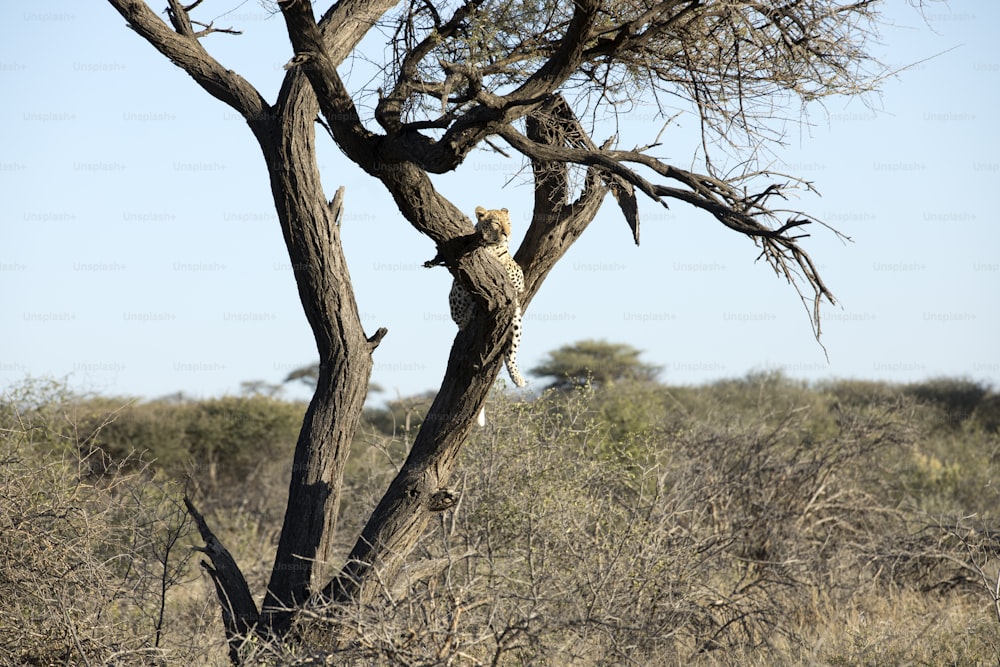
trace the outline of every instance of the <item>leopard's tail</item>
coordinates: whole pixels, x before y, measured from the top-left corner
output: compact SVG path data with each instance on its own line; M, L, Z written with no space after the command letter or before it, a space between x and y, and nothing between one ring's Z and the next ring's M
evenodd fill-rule
M516 360L512 354L505 355L505 362L509 376L517 387L524 387L527 383L525 379L521 376L516 364Z
M513 335L508 351L505 355L505 364L509 375L514 384L518 387L524 387L527 383L521 375L516 362L522 326L522 315L520 305L517 305L514 317Z

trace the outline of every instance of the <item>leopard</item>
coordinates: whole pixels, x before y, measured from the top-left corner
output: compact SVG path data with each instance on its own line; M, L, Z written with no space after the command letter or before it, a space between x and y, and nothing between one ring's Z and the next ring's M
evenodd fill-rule
M527 383L520 373L517 364L517 353L522 339L522 312L519 295L524 292L525 286L523 271L510 254L509 243L511 224L509 212L507 208L488 210L481 206L475 209L477 221L475 227L476 233L482 240L483 247L500 261L516 294L511 340L504 354L505 365L512 382L518 387L524 387ZM472 297L456 280L453 284L449 296L449 304L452 318L461 331L470 323L474 312L475 303Z

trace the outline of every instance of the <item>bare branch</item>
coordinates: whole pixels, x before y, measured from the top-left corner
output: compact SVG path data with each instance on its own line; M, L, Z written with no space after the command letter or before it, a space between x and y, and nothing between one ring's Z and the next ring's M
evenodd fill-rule
M311 3L306 0L279 0L278 4L282 11L291 43L295 51L295 56L285 67L290 70L298 68L303 70L311 85L334 138L348 156L369 173L378 174L371 142L373 135L363 125L356 108L336 69L337 61L329 56L324 38L313 16Z
M222 33L236 35L241 35L242 31L237 30L230 28L213 28L214 23L212 22L207 24L196 21L192 21L193 24L203 27L205 29L195 32L194 35L197 39L212 33Z
M668 199L678 199L708 212L729 228L755 239L762 247L761 256L769 262L778 274L784 277L798 289L797 277L804 278L813 290L810 313L815 337L819 337L819 303L823 299L835 304L835 298L820 277L810 257L798 244L799 236L789 236L786 232L812 222L810 216L794 217L776 229L767 226L759 220L774 219L777 212L767 207L767 200L774 196L782 197L785 186L770 184L760 192L749 195L716 177L696 174L663 163L647 155L633 151L599 150L551 145L532 141L509 125L498 132L514 148L533 160L570 163L596 167L624 181L666 207ZM627 166L628 161L642 165L667 178L677 181L685 187L669 186L651 182Z
M464 2L447 23L421 5L397 18L392 46L398 58L385 65L387 95L380 97L376 116L387 130L410 132L446 129L435 143L414 135L405 139L422 167L438 174L455 168L468 151L490 133L488 127L523 117L540 99L559 90L578 89L580 100L597 100L593 107L575 109L581 117L604 108L617 116L620 105L655 98L665 118L678 112L661 105L659 94L679 99L699 116L704 136L705 159L713 173L711 153L729 146L745 165L783 136L783 109L790 100L792 112L800 112L802 104L831 95L858 94L871 89L882 77L865 75L866 64L881 68L864 49L876 6L871 0L842 5L825 0L785 3L779 6L750 0L728 3L707 3L691 0L646 3L633 0L576 4L571 17L565 5L530 6L516 1L508 7L482 6L481 0Z
M206 554L211 559L211 565L202 561L201 566L209 575L214 583L222 611L222 615L230 650L230 657L232 664L239 664L238 648L255 631L259 618L259 613L244 576L230 553L217 538L191 500L185 496L184 503L197 526L205 545L194 549Z
M582 190L575 201L570 202L569 165L565 162L530 157L534 181L534 203L532 220L515 258L524 271L525 289L521 297L521 305L525 310L549 272L584 231L596 215L609 189L602 181L609 181L607 173L597 168L587 170ZM576 145L595 148L571 109L560 96L555 96L539 109L527 117L526 130L531 140L541 144L557 146Z
M257 133L265 123L269 105L255 88L241 76L221 65L202 47L192 26L187 11L198 3L185 8L176 0L169 0L168 16L173 24L173 31L153 12L143 0L107 0L123 16L131 27L154 47L191 76L207 92L242 114Z
M400 127L403 106L406 100L420 84L418 78L418 66L440 41L450 38L462 25L465 20L484 0L470 0L460 6L446 23L440 25L440 19L431 4L426 5L433 14L435 27L420 43L405 50L400 55L401 61L396 85L392 91L380 99L375 112L376 119L387 130L394 130ZM439 89L446 97L449 87L447 78Z

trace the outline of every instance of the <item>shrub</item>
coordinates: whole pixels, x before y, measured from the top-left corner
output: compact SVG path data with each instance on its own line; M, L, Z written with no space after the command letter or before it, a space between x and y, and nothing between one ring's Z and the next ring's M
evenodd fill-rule
M959 426L970 418L983 399L989 392L988 387L972 380L951 378L938 378L906 386L903 390L905 394L912 396L922 402L938 409L942 426L949 427Z
M327 618L320 610L299 619L306 642L295 655L332 656L343 665L477 664L514 665L638 665L795 663L816 658L810 647L821 644L832 665L867 654L838 640L846 617L872 611L894 590L918 615L935 604L919 597L957 577L968 554L920 512L907 513L898 506L904 488L884 484L914 447L918 432L907 400L833 409L822 397L800 386L798 406L790 383L778 382L762 393L760 383L739 384L676 393L683 406L628 437L628 446L644 452L640 457L607 456L614 434L593 391L551 392L534 401L491 406L491 423L467 442L459 487L463 498L423 540L401 583L385 589L384 599L370 609L341 610ZM940 650L962 630L902 635L879 656L986 656L986 646L1000 637L999 624L961 653ZM721 393L740 418L706 423L701 414L717 408ZM970 586L959 583L948 603L975 609ZM908 624L903 610L894 609L893 622ZM880 633L855 634L860 642L879 637ZM664 394L648 393L649 407Z
M817 390L831 397L837 403L847 407L861 407L875 405L897 403L901 397L898 387L882 382L859 380L837 380L818 383Z
M973 417L974 423L988 433L993 434L1000 433L1000 395L991 393L980 402L973 413Z
M102 456L101 450L85 447L99 436L99 431L83 431L68 417L87 409L61 387L36 385L13 391L0 418L0 570L0 634L3 638L0 665L103 664L128 665L174 664L204 652L206 647L183 647L202 633L204 627L192 622L185 627L173 623L174 618L191 610L170 597L188 573L188 521L175 486L154 477L141 460L128 457L119 463Z
M198 401L184 400L131 401L115 413L115 418L106 424L100 424L100 408L105 407L105 402L92 400L83 404L91 408L86 424L90 428L100 427L100 438L96 445L115 460L125 460L134 452L139 452L158 469L177 477L187 474L207 492L217 491L221 481L227 486L247 481L259 468L278 461L283 469L288 467L305 410L303 405L259 395L215 398Z
M438 516L397 579L387 579L382 599L366 608L309 609L297 618L298 642L245 646L251 664L426 665L518 665L993 664L1000 646L1000 603L994 598L1000 555L996 537L1000 440L976 418L942 429L941 402L914 396L908 387L849 381L810 386L770 372L701 387L670 387L641 382L551 391L526 401L498 393L489 400L487 427L474 430L461 453L465 460L451 484L461 494L459 504ZM160 403L130 424L105 423L130 411L114 399L72 397L57 386L15 397L5 418L4 481L11 490L0 516L11 517L0 535L0 597L5 603L0 630L13 638L11 663L226 663L210 584L179 581L185 524L171 486L123 448L141 433L177 434L186 457L193 451L218 465L217 495L238 502L211 518L257 591L265 585L287 477L287 453L259 466L241 443L278 434L290 404L246 400ZM411 431L363 425L352 453L337 540L345 554L405 453ZM247 498L242 481L227 473L251 466L257 493ZM106 448L123 454L113 465L100 455Z

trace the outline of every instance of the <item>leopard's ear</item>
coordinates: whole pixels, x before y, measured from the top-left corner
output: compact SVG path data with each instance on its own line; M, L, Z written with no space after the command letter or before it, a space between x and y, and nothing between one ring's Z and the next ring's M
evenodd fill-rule
M509 213L508 209L507 208L503 208L500 210L504 213Z
M480 206L476 206L475 213L478 219L482 220L481 219L486 215L487 211L484 207Z

